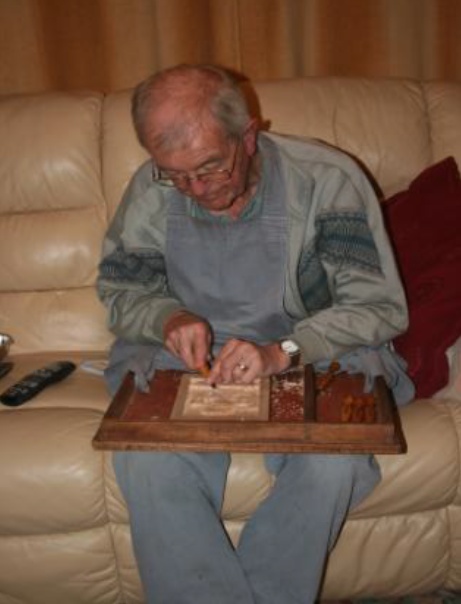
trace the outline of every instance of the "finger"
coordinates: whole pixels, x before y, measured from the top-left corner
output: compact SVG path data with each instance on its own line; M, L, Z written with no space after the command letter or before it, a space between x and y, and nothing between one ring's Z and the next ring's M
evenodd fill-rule
M211 334L210 330L207 330L203 337L197 337L194 342L192 351L193 357L193 368L203 368L207 371L209 376L210 368L210 362Z
M165 345L168 350L183 360L188 368L194 369L205 364L209 355L211 339L211 331L208 324L204 321L198 320L194 317L190 320L183 316L181 321L178 321L174 327L170 322L170 327L165 340Z
M181 335L180 344L180 356L189 369L196 369L197 367L206 365L207 352L208 348L206 343L203 339L203 335L199 331L191 330Z
M175 332L171 332L165 340L164 343L165 348L175 356L180 357L180 340L179 335Z
M258 365L247 365L242 360L235 368L232 375L233 379L233 382L240 384L249 384L253 382L260 374L258 369Z
M251 368L255 355L253 350L254 346L246 342L238 341L234 340L224 347L218 356L213 369L213 375L217 381L221 381L225 383L239 383L246 382L249 377L245 375ZM251 379L254 379L255 371L250 372Z
M248 372L248 367L245 363L241 362L234 366L234 367L232 371L232 382L237 384L244 383Z

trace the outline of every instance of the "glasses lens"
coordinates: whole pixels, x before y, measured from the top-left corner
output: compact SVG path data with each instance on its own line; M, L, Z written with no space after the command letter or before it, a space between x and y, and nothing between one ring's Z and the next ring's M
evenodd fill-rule
M176 185L175 184L170 177L166 175L159 170L158 169L155 165L153 165L152 170L152 180L156 183L162 186L172 187Z

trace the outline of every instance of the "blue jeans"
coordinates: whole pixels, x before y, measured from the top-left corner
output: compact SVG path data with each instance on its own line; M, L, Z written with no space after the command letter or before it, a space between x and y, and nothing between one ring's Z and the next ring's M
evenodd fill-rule
M379 468L373 457L362 455L324 455L310 454L266 455L265 459L268 469L277 476L274 488L245 525L237 548L233 547L222 524L220 513L230 456L222 453L206 453L116 452L114 456L115 473L129 509L134 550L148 604L307 604L314 601L317 596L324 569L325 559L335 542L348 511L368 494L380 480Z

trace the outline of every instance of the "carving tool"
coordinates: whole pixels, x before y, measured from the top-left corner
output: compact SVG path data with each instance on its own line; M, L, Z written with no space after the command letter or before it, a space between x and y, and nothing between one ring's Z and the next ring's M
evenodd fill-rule
M198 368L198 370L204 379L207 379L209 376L210 372L210 368L208 365L204 365ZM212 383L214 384L210 384L210 387L214 389L218 388L217 387L216 384Z

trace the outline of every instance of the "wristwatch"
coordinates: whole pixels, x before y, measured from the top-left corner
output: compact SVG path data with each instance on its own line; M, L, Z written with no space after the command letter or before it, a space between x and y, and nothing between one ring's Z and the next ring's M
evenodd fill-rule
M295 341L291 339L284 339L279 342L280 347L283 352L290 358L290 364L288 368L296 367L299 363L301 358L301 349Z

